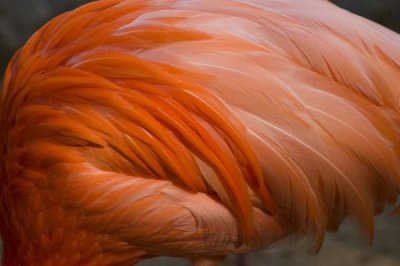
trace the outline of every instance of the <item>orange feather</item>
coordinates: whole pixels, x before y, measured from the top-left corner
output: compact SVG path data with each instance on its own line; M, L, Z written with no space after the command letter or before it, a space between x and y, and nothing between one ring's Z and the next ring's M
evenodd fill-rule
M243 253L270 246L287 237L295 235L314 238L313 251L318 252L327 231L335 231L346 217L352 217L372 239L374 225L373 216L381 213L387 203L394 203L399 193L400 91L400 35L338 8L327 1L307 0L296 1L228 0L185 1L181 0L159 1L100 0L54 18L42 28L15 54L6 71L1 99L1 122L0 231L4 244L3 265L130 265L146 258L158 256L177 256L191 259L195 265L214 265L228 254Z

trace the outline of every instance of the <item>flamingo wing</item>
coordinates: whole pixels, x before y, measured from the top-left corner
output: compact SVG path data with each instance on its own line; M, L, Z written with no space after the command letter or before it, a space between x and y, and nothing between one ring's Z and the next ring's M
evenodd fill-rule
M138 1L104 0L89 4L54 19L36 33L12 60L6 73L2 101L2 142L8 144L8 173L14 199L18 196L33 200L10 203L16 215L32 216L33 225L23 224L24 230L51 231L61 223L63 230L74 230L75 241L69 241L74 249L77 239L99 243L93 246L104 256L95 257L101 262L116 260L111 247L118 246L120 262L158 255L219 258L230 253L245 252L271 244L291 233L314 236L316 251L320 247L326 230L336 230L345 217L350 216L356 219L372 238L374 214L381 213L386 202L394 202L399 192L398 111L398 87L400 76L400 37L391 31L342 10L325 1L306 0L302 1ZM54 238L43 240L44 251L62 240ZM39 209L47 222L35 218Z

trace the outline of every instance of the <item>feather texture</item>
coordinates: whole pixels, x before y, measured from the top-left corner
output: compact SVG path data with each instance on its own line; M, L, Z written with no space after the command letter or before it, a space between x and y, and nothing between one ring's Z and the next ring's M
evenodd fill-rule
M45 265L88 264L94 265L115 264L128 265L148 257L164 255L192 258L195 263L213 263L231 253L241 253L268 246L289 235L311 236L315 241L313 251L318 251L327 230L337 230L345 217L352 217L373 240L373 216L382 212L386 203L394 203L399 192L399 132L400 36L388 30L340 9L326 1L308 0L297 1L279 0L158 1L100 0L55 18L38 31L12 59L6 72L1 101L1 132L2 158L0 228L4 243L4 260L5 264L26 263Z

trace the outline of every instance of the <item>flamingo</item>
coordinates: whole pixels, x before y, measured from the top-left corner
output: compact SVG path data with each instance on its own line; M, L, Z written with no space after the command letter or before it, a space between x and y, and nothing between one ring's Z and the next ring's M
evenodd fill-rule
M386 205L395 203L399 193L400 123L400 36L390 30L343 10L324 0L166 0L99 0L54 18L34 34L13 57L6 70L0 104L1 115L0 146L0 233L4 244L3 265L131 265L151 257L172 256L190 259L194 265L218 265L228 254L241 254L273 246L286 239L306 238L310 241L310 252L318 253L327 232L337 230L346 217L351 217L372 242L375 216L382 213Z

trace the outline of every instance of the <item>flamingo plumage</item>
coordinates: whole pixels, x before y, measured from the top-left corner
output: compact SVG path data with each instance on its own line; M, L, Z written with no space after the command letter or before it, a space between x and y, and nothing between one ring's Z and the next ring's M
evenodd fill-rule
M173 256L191 259L195 265L215 265L227 255L245 253L271 246L290 236L309 237L313 242L311 248L315 253L320 249L326 232L337 230L345 217L352 217L372 241L375 215L380 214L387 203L394 203L399 193L400 35L374 23L351 14L324 0L234 0L202 1L99 0L57 17L40 29L13 57L6 71L1 99L1 126L0 231L4 244L3 265L131 265L147 258L159 256Z

